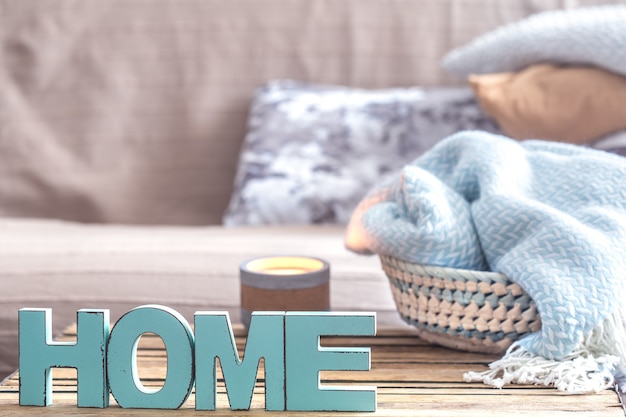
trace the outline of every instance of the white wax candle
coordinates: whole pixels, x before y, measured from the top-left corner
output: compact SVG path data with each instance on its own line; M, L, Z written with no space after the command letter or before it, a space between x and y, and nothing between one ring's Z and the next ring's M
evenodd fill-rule
M304 274L320 270L324 267L324 263L318 259L296 256L274 256L272 257L268 257L256 259L247 263L246 267L250 271L258 273L274 275L295 275Z

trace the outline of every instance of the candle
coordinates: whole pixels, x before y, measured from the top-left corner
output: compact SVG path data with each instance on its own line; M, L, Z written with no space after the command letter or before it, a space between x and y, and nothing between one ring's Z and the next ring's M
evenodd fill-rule
M322 270L327 264L320 259L300 256L271 256L249 260L243 264L243 268L247 271L252 273L276 275L292 275L308 273Z
M249 326L251 312L256 311L328 311L330 307L329 284L330 275L328 262L317 258L302 256L268 256L245 261L240 265L241 311L241 319L245 326Z

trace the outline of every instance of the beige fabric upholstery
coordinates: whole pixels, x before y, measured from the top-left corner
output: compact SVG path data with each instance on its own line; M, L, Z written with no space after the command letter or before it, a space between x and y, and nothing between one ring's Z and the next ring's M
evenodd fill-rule
M116 0L79 2L72 0L0 0L0 215L70 219L79 221L154 224L218 224L230 196L239 148L245 132L246 110L254 88L270 79L286 77L306 81L368 87L450 84L451 80L440 70L438 60L445 52L494 27L546 9L604 2L597 1L405 0Z
M228 310L235 322L239 316L239 264L249 258L274 254L302 254L326 259L331 265L331 309L336 310L379 311L381 320L398 320L386 278L376 257L361 257L343 249L343 229L335 227L236 228L208 227L159 227L84 225L62 222L0 219L0 281L3 287L0 296L0 374L15 369L17 357L17 310L24 307L53 307L53 324L56 332L75 321L77 308L109 308L114 319L137 305L156 303L174 307L192 321L195 310Z

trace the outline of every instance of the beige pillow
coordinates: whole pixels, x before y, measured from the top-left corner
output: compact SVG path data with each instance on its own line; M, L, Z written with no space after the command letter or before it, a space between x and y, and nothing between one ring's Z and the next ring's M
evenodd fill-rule
M531 66L521 72L501 73L482 75L471 75L468 80L475 92L482 108L495 119L506 134L517 139L542 139L568 142L578 144L587 142L612 132L626 128L626 77L594 67L561 67L545 64Z

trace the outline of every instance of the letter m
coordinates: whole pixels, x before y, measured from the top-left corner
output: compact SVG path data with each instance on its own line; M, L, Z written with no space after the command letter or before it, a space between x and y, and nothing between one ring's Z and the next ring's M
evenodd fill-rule
M229 317L228 312L198 312L195 316L195 330L196 410L216 410L217 382L216 362L219 358L231 410L248 410L250 406L261 358L264 358L265 378L265 402L267 410L285 410L284 341L284 312L256 312L252 314L243 360L240 361Z

